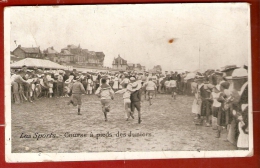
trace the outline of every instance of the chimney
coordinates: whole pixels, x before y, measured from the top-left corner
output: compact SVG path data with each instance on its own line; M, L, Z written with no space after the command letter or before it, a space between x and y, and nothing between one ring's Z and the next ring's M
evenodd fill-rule
M21 48L21 45L18 45L19 48Z

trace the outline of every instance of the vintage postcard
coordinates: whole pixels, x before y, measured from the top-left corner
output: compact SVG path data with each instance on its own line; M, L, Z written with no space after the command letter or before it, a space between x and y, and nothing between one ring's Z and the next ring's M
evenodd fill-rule
M188 158L237 157L249 157L253 155L252 91L251 64L250 5L246 3L188 3L186 4L140 4L60 6L24 6L8 7L4 9L5 75L5 128L6 162L12 162L74 161Z

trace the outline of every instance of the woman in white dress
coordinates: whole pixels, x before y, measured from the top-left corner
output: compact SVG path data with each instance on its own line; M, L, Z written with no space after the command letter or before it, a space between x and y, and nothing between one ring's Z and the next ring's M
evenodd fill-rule
M191 89L193 94L194 92L195 97L192 105L192 113L193 113L197 116L193 119L198 119L198 115L200 114L200 105L199 98L198 89L198 85L197 83L193 81L191 84Z
M114 90L118 90L119 88L118 87L119 83L119 79L118 79L117 75L115 75L113 87Z
M90 77L89 79L88 77L87 82L87 94L92 94L93 86L94 83L93 82Z

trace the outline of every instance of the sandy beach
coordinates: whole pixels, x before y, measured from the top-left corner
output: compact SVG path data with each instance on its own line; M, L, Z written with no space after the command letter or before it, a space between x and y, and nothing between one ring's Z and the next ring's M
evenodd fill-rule
M193 97L189 96L178 96L176 101L170 95L159 94L153 100L153 105L149 106L148 101L142 101L142 123L138 125L137 112L134 113L135 119L125 120L122 95L116 95L114 101L111 100L111 110L108 115L108 121L105 122L101 109L100 100L94 95L82 95L83 104L81 110L83 115L77 115L77 108L67 105L69 98L43 98L32 103L27 102L19 105L13 104L11 108L12 126L12 153L66 153L89 152L99 152L154 151L195 151L234 150L237 148L230 143L224 141L227 133L223 130L220 138L215 138L215 131L210 127L200 126L194 125L193 120L194 116L191 112L191 108Z

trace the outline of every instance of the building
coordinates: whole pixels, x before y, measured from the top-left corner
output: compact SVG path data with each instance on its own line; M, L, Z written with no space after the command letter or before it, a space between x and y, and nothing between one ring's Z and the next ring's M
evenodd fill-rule
M43 50L43 52L44 58L50 60L54 62L61 63L60 54L53 48L55 47L50 47L45 50Z
M112 65L112 68L118 70L127 70L128 66L127 61L124 59L120 57L120 56L119 54L117 58L114 58Z
M98 61L97 64L99 66L103 66L105 55L103 52L94 52L96 53L96 57Z
M68 46L62 49L61 50L61 56L64 63L68 64L72 64L82 66L84 67L85 66L102 67L104 62L105 54L102 52L89 51L88 49L82 49L79 44L78 46L72 45L66 45Z
M79 44L78 46L72 44L70 44L72 45L67 45L67 47L61 49L61 52L66 50L70 52L71 54L76 55L80 55L80 54L82 50Z
M134 69L137 71L143 71L141 64L138 63L138 65L137 63Z
M116 59L115 57L112 64L112 68L116 70L123 70L132 71L136 71L140 72L140 71L144 72L145 70L145 66L143 66L139 63L136 64L132 63L127 63L127 61L118 55L118 56Z
M135 70L135 64L131 63L128 63L127 66L127 70L131 71Z
M42 58L42 56L41 52L40 47L23 47L20 45L12 52L13 54L13 55L20 59L29 58Z
M75 64L74 57L73 53L72 55L68 50L62 50L60 54L60 58L61 64L65 65L68 64Z

